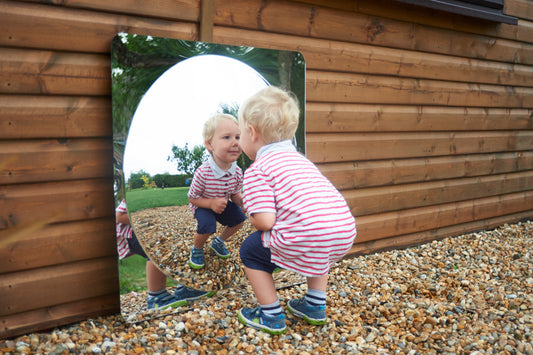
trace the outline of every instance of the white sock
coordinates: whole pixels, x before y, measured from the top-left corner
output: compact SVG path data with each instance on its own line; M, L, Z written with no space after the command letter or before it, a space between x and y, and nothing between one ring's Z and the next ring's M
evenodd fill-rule
M282 309L279 300L276 300L276 302L266 305L260 305L262 312L269 317L281 315L282 313Z
M325 306L326 304L326 293L327 292L314 289L308 289L308 290L305 296L305 299L308 304L312 306Z

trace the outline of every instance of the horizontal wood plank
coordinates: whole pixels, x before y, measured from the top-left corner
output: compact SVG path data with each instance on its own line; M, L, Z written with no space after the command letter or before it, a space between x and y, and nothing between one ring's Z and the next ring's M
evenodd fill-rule
M522 23L521 18L528 18L523 14L528 13L522 11L519 16L517 13L508 13L504 11L506 15L518 17L519 21L518 26L502 23L492 23L457 14L449 13L442 17L442 13L417 6L410 6L403 3L396 2L392 2L388 0L362 0L358 1L330 0L296 0L296 1L335 9L350 12L355 12L372 16L390 18L402 21L466 33L476 34L511 40L515 40L532 43L533 41L533 31ZM506 7L515 5L510 5L511 3L522 2L528 2L524 0L513 1L505 0ZM526 10L524 7L520 10Z
M529 66L471 59L399 49L381 47L363 44L351 43L270 33L218 26L214 30L214 40L218 43L233 45L244 45L275 49L297 51L301 52L305 59L307 69L327 71L390 75L394 76L420 78L450 81L480 83L515 86L529 86L533 79L533 69ZM441 69L446 66L446 70Z
M533 131L489 131L485 132L430 132L420 133L412 132L390 133L352 133L306 134L306 156L315 163L343 162L422 157L430 157L454 155L523 151L530 150L533 145Z
M197 24L139 17L85 10L13 1L1 1L0 6L0 46L10 47L55 50L61 50L79 52L109 53L112 38L118 33L124 32L188 40L198 40L198 28Z
M117 259L114 255L110 257L93 259L66 264L56 265L48 267L4 274L0 274L0 316L28 311L110 294L118 290L118 274ZM36 297L35 290L39 290L38 297Z
M0 255L0 274L39 268L89 259L116 256L115 219L105 218L47 225L37 231L29 230L25 234L23 230L18 236L7 243L1 242Z
M400 235L409 234L477 221L533 210L533 190L511 194L495 196L473 200L450 203L420 208L406 209L399 211L358 217L356 221L358 234L356 242L361 243L379 239L388 238Z
M325 103L308 102L306 106L306 131L311 133L318 132L390 132L413 131L462 131L507 130L533 130L533 108L513 109L464 107L430 106L388 105Z
M96 138L94 139L70 139L48 140L14 141L0 141L0 180L0 184L13 184L20 183L86 179L95 178L112 178L112 157L113 151L112 144L109 139Z
M523 219L530 219L533 215L533 210L525 211L524 212L477 221L467 223L463 224L450 226L437 229L394 237L374 240L367 242L357 243L351 248L346 257L347 258L353 257L361 255L395 249L400 249L433 241L449 237L453 237L477 231L495 228L504 224L517 222Z
M471 34L395 20L391 18L378 17L303 4L290 2L264 2L260 0L218 0L215 12L215 25L235 27L278 33L283 33L305 37L321 38L356 43L365 43L385 47L407 49L425 52L511 63L533 64L533 45L504 39L496 40L489 36Z
M0 186L0 230L38 222L40 220L46 220L50 223L55 223L114 216L114 203L111 179L92 179L90 180L81 180Z
M0 139L52 138L101 137L112 137L111 102L110 97L77 97L55 96L9 95L0 95Z
M340 190L356 189L388 185L395 185L429 181L469 177L533 170L533 151L468 155L404 159L323 164L317 165L321 172Z
M109 56L93 54L80 54L60 52L29 50L10 48L0 48L0 94L39 94L70 95L111 95L111 72Z
M533 171L529 171L496 175L437 181L361 189L345 190L342 193L351 209L352 213L355 217L400 210L437 205L448 203L471 200L506 194L516 193L530 190L533 185Z
M24 1L37 3L50 4L79 9L87 9L91 10L145 16L143 17L150 17L183 20L198 22L200 11L200 0L146 0L142 1L132 0L116 0L112 1L102 0L89 0L85 1L75 0L24 0Z
M17 335L41 331L45 329L50 329L59 326L85 320L91 318L113 314L118 314L120 311L120 304L118 291L109 294L85 299L78 301L37 309L25 312L2 316L2 323L0 329L0 338L10 338Z
M511 16L516 16L516 17L533 21L533 8L531 5L531 1L527 0L505 0L504 5L504 13Z
M445 106L527 108L533 107L533 88L470 84L420 79L413 79L342 73L321 72L308 69L306 73L306 101L346 103L429 105Z

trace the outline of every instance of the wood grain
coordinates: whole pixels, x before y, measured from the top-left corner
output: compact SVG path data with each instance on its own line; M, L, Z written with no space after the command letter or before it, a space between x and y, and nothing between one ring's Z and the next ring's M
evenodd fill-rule
M395 236L433 230L456 225L508 215L521 212L525 210L533 210L533 190L511 194L494 196L471 200L448 203L420 208L404 209L400 211L356 217L358 235L355 243L362 243L374 240L390 238Z
M529 191L533 185L533 170L522 172L447 180L435 181L361 189L349 190L343 190L342 193L351 208L352 213L356 217L406 209L427 207L446 203L457 202L514 193Z
M517 222L526 218L530 218L533 214L533 210L528 210L518 213L482 220L472 222L458 225L454 225L442 228L427 231L380 239L359 243L356 242L346 257L352 257L372 253L378 251L384 251L394 249L400 249L433 241L449 237L453 237L472 232L492 229L507 223Z
M519 108L514 109L440 106L385 105L330 103L308 102L306 106L306 130L311 133L320 132L379 132L466 131L529 130L533 129L533 109Z
M416 132L386 133L344 133L308 134L306 138L306 154L312 161L319 163L378 160L385 159L444 156L451 155L478 154L500 152L523 151L530 150L533 143L533 131L524 130L520 131L455 132L430 132L420 133Z
M96 179L12 185L0 185L0 230L34 222L40 219L51 219L55 223L114 216L114 205L111 179Z
M97 219L84 220L54 224L48 224L37 233L22 233L14 240L7 244L2 244L0 251L0 270L5 273L27 270L97 258L116 256L116 249L115 222L114 218L105 217Z
M111 97L105 97L47 96L31 95L0 95L0 139L16 139L51 138L112 137L111 109Z
M91 298L116 292L118 288L118 269L116 269L116 257L112 256L64 264L58 264L53 266L7 274L0 274L0 292L1 296L0 309L0 316L28 311ZM35 290L39 290L38 297L36 297Z
M436 54L418 51L375 46L371 44L363 44L313 38L304 38L293 35L270 33L259 31L237 29L229 27L216 26L214 30L214 39L219 43L234 45L244 45L285 50L296 50L302 53L305 59L307 68L326 71L374 74L453 81L518 86L529 86L533 78L533 71L530 66L451 56L444 54Z
M215 25L237 27L268 32L282 33L305 37L328 39L354 43L372 44L378 46L413 50L425 52L511 63L533 64L533 46L529 43L522 43L505 39L497 39L481 34L466 33L409 22L395 20L393 16L387 18L367 15L357 12L342 11L325 7L317 7L307 4L279 1L264 2L260 0L218 0L215 15Z
M514 87L480 84L461 83L419 79L389 77L373 75L337 73L308 70L306 74L306 96L308 101L346 103L402 104L415 105L457 106L464 107L492 107L525 108L533 107L533 89L529 87Z
M17 141L0 141L0 165L8 161L8 166L0 170L0 184L9 184L35 182L58 181L98 178L112 178L112 145L109 139L72 139Z
M317 165L321 172L340 190L358 189L372 187L390 185L399 185L419 182L461 178L533 170L533 151L520 152L480 154L419 158L386 160L378 160L323 164Z
M136 17L110 13L12 1L1 1L0 6L0 46L80 52L109 53L112 38L119 32L129 32L138 34L192 40L198 40L198 28L196 23L171 21L144 17Z

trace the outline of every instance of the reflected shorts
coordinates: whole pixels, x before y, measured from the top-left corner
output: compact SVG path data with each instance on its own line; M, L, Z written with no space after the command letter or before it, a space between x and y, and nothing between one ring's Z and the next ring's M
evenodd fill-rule
M197 230L197 234L211 234L216 232L216 221L225 226L232 227L238 225L246 220L246 215L242 211L240 207L231 201L228 201L225 210L220 214L216 214L213 210L204 208L197 208L194 215L198 223Z
M132 230L132 237L127 239L128 244L130 251L131 252L135 254L139 255L148 260L147 254L145 252L139 242L134 232Z
M279 266L271 262L271 253L270 248L263 246L261 237L262 231L256 231L245 239L240 248L240 256L242 261L245 266L251 269L263 271L271 273Z

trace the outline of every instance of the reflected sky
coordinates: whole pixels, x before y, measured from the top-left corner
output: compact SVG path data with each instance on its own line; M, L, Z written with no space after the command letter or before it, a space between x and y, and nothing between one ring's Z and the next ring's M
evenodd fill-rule
M175 163L166 160L172 153L172 145L183 147L187 142L190 147L203 144L202 125L211 115L221 111L220 104L224 103L230 106L240 106L245 99L268 85L259 73L242 62L228 57L215 55L201 55L182 61L168 70L156 80L141 100L135 113L128 136L124 156L124 176L127 181L132 173L142 170L152 175L165 173L178 174Z

